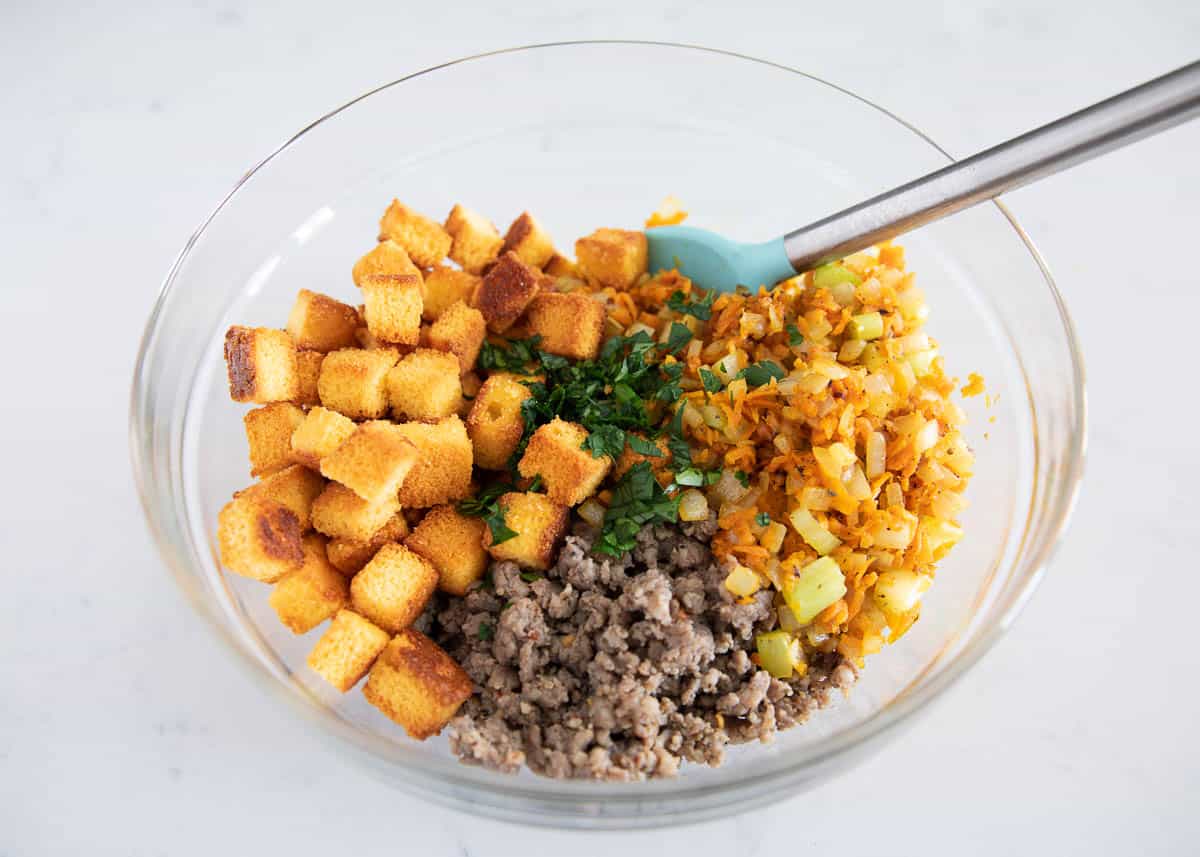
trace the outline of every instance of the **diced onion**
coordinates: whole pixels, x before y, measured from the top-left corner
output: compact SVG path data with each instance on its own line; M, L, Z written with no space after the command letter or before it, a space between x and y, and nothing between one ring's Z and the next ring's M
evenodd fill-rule
M886 439L883 433L876 431L867 436L865 458L865 471L867 478L872 480L880 476L885 472L886 462Z
M830 509L832 497L831 492L827 489L821 487L811 486L803 488L800 494L800 502L806 509L817 511L824 511Z
M594 527L598 527L602 526L606 510L605 506L594 498L589 498L580 505L578 509L579 516L590 525Z
M679 519L685 522L692 522L706 520L709 508L707 498L698 490L692 488L681 492L679 504Z
M838 353L838 360L845 362L852 362L858 359L863 352L867 344L864 340L852 339L847 339L843 343Z
M779 552L782 546L786 533L786 527L782 524L773 520L764 530L762 534L759 538L759 544L771 553L775 554Z
M738 501L749 492L749 488L743 485L732 470L723 470L719 480L712 486L711 493L719 503L730 503Z
M913 439L913 444L914 452L919 456L936 445L939 435L939 426L936 420L929 420L924 425L915 435Z
M930 586L930 578L908 570L897 569L884 572L879 575L874 588L874 599L884 614L895 616L909 613L916 605L921 595Z

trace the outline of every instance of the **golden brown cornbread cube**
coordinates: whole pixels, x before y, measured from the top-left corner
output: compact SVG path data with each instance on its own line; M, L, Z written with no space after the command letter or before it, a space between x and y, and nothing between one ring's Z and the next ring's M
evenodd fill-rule
M418 275L376 275L367 278L360 284L365 303L365 316L368 329L373 337L384 342L405 345L415 345L419 339L423 301L423 287Z
M424 277L425 288L423 310L423 318L427 321L435 321L450 307L459 302L469 304L481 280L479 276L463 271L446 267L438 267Z
M621 454L615 462L613 470L613 477L617 479L621 477L636 464L648 460L656 476L662 472L671 460L671 454L665 437L661 437L653 441L661 454L659 457L645 455L635 452L627 442Z
M389 372L387 379L389 398L394 416L399 419L408 418L414 420L436 420L457 413L462 397L459 362L453 354L434 349L419 349L403 357Z
M531 333L542 337L539 347L544 351L577 360L594 359L599 353L606 315L604 307L585 292L561 293L544 290L533 299L528 309L528 322Z
M352 575L358 572L385 543L402 541L411 532L403 511L394 516L368 540L342 539L331 539L326 547L327 556L331 564L345 575Z
M341 609L335 615L330 625L322 635L307 658L308 665L331 685L344 693L358 683L388 644L389 636L387 632L377 627L368 620L348 609Z
M478 467L494 470L505 469L524 432L524 420L521 413L521 404L532 395L529 390L515 375L501 373L490 376L478 391L466 421L466 427L474 448L474 461Z
M399 352L389 349L374 350L356 349L343 349L327 355L322 364L318 387L322 406L354 419L376 419L384 416L388 409L386 381L387 372L397 361Z
M252 328L234 325L230 327L225 336L224 351L231 397L234 401L264 403L295 400L298 390L297 351L288 332L270 328Z
M293 433L290 440L290 452L293 460L311 469L319 471L321 459L330 454L356 430L356 423L339 413L320 406L311 408Z
M402 246L414 263L422 268L431 268L443 260L450 249L452 241L450 234L439 224L407 207L397 200L393 201L380 220L380 240L389 239Z
M406 508L426 508L461 499L467 495L470 485L473 460L472 444L461 419L456 414L432 424L412 422L398 426L420 452L417 463L410 472L399 489L399 502Z
M581 277L579 270L573 261L557 253L555 253L546 264L543 268L544 272L548 275L555 278L564 277L575 279L580 279Z
M504 514L505 524L519 535L493 545L490 527L484 529L483 544L494 560L512 560L526 569L545 571L553 561L556 545L565 532L569 516L569 508L554 501L544 494L515 492L502 495L498 502Z
M274 582L302 564L303 558L300 524L296 515L283 505L264 497L236 495L218 514L218 544L221 563L230 570L240 575L265 582Z
M382 240L354 264L352 271L352 277L355 284L360 287L370 278L382 276L412 276L421 279L421 271L400 244L390 240Z
M317 351L302 351L297 352L298 393L293 403L306 407L320 404L318 387L320 370L325 354Z
M322 352L327 352L351 346L355 344L355 330L359 323L358 314L353 307L326 295L301 288L291 310L287 324L287 330L298 348Z
M459 301L447 309L430 327L427 334L428 347L451 353L457 359L460 373L468 373L474 367L486 335L486 321L480 311Z
M312 524L315 529L333 538L346 538L367 541L399 511L400 505L395 496L391 495L378 502L372 503L364 500L351 490L338 482L330 482L312 504Z
M395 497L401 484L417 461L418 453L414 445L398 431L398 427L387 421L370 421L358 426L356 430L330 454L320 460L321 474L349 488L364 500L373 505L381 504Z
M300 568L285 575L274 587L268 600L283 624L296 634L304 634L329 618L349 603L349 586L345 577L331 565L326 556L326 539L316 534L308 534L303 539L304 560Z
M540 290L541 272L521 261L517 256L510 252L503 255L483 278L476 292L474 305L483 315L489 328L496 333L504 333L513 325Z
M445 230L453 237L449 253L450 258L461 266L468 273L477 274L489 263L497 257L504 242L494 224L479 214L463 205L455 205L446 219Z
M555 254L553 241L539 222L528 212L523 212L510 226L504 238L504 242L500 251L501 255L512 251L523 263L541 269Z
M324 488L325 480L318 474L296 463L269 476L235 494L235 497L248 496L263 498L279 503L291 511L296 516L302 532L311 528L311 512L314 501Z
M431 509L404 542L415 553L427 560L438 571L438 589L457 595L464 595L471 584L482 577L488 563L488 556L482 545L483 532L487 525L482 519L464 516L451 505L443 505Z
M647 242L644 232L601 228L586 237L578 239L575 244L577 264L588 279L602 286L618 289L628 289L647 268Z
M401 632L389 643L372 668L363 692L368 701L404 729L412 739L423 740L439 733L473 692L474 687L470 678L443 649L420 632L410 628Z
M525 451L518 464L518 472L527 479L541 476L547 494L552 500L567 506L577 505L594 493L611 468L613 460L608 456L594 458L590 450L581 447L589 435L583 426L556 418L550 422L541 426L530 437Z
M292 434L304 418L304 412L293 403L277 402L247 411L243 418L248 443L252 477L260 477L272 473L292 464L290 443Z
M385 630L395 633L407 627L421 614L437 586L438 571L426 560L403 545L392 543L381 546L375 555L353 578L350 585L351 601L354 610Z

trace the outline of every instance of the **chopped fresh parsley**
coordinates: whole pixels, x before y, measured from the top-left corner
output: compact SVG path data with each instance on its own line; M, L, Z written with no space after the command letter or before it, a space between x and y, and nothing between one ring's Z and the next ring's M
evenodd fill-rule
M786 374L783 368L777 363L773 361L762 361L745 368L738 373L736 378L744 378L749 386L756 387L765 385L773 378L777 380L784 378Z
M584 441L583 448L589 450L594 458L601 458L607 455L615 458L621 455L624 449L627 437L625 431L613 425L601 425L595 427Z
M713 372L706 368L699 368L699 374L704 390L709 393L719 392L723 388L723 384L719 377Z
M758 526L765 527L771 523L771 518L769 514L765 512L759 512L755 517L755 521Z
M633 452L637 454L649 457L662 457L663 454L660 448L654 443L636 434L627 434L626 439Z
M693 335L690 329L684 324L677 322L673 322L669 330L666 346L669 353L676 354L691 341Z
M668 298L667 307L672 310L679 313L692 316L702 321L711 320L712 306L716 296L716 290L711 290L698 301L689 301L686 295L681 291L676 291Z
M671 454L671 467L676 471L690 467L692 463L691 458L691 449L683 434L682 420L684 411L687 406L685 402L680 405L666 429L667 446Z
M804 338L799 329L794 323L788 323L785 328L787 332L789 346L795 347L800 345L804 342Z
M519 575L521 580L527 583L531 583L541 579L541 575L534 572L523 572Z
M515 489L512 485L505 482L498 482L482 490L479 494L461 501L457 507L458 511L465 516L483 518L489 527L493 545L502 543L518 536L518 532L507 526L503 510L499 506L499 497Z
M678 518L678 497L670 497L659 484L654 475L648 462L643 461L636 464L624 474L614 487L612 500L606 511L600 538L593 549L598 552L618 557L636 547L636 535L644 525L655 522L674 523Z
M735 477L742 486L747 489L750 485L750 479L749 474L742 470L737 470L734 474Z
M478 631L478 638L483 641L487 641L493 638L494 634L494 630L492 625L483 621L479 626Z
M537 347L541 339L539 335L526 340L517 340L509 341L506 346L497 345L486 341L480 350L479 361L481 368L491 371L504 371L527 375L531 364L535 363L538 355Z
M543 485L543 478L540 473L534 476L527 490L528 492L533 493L539 492Z

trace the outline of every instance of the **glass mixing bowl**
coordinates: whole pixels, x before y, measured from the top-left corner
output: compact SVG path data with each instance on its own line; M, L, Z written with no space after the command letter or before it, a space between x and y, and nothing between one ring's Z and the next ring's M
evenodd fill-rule
M220 571L215 554L216 513L232 492L249 482L240 407L229 401L221 352L223 332L232 323L282 327L297 289L309 287L357 304L349 267L375 240L378 216L393 196L438 219L460 199L503 225L525 208L536 213L568 253L573 239L601 225L635 228L668 192L683 198L694 223L744 239L765 239L946 164L950 157L914 127L856 95L793 69L724 52L671 44L590 42L516 48L448 63L383 86L314 122L246 175L188 242L171 271L150 317L135 372L131 421L133 463L147 519L168 567L214 632L213 647L234 656L292 714L307 716L319 733L358 753L365 765L396 787L475 813L536 824L594 828L650 826L714 817L781 799L841 771L888 738L976 662L1012 622L1034 588L1067 521L1079 483L1085 432L1083 372L1070 321L1043 261L1011 214L1000 204L983 205L909 235L902 242L931 307L930 328L952 374L982 373L990 395L964 401L978 463L963 521L967 536L942 565L918 625L902 642L873 657L849 697L768 745L735 747L721 769L687 766L676 780L631 784L567 782L498 774L458 764L441 739L414 743L355 692L340 696L306 669L303 659L320 631L297 638L280 624L267 604L268 587Z

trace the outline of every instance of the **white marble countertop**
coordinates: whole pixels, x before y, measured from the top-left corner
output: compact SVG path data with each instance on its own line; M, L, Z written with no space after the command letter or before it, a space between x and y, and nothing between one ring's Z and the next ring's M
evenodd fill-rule
M161 277L188 234L239 175L289 134L347 97L436 61L510 44L580 37L637 37L708 43L796 65L850 87L897 111L961 155L1195 58L1200 48L1200 6L1190 0L1097 3L1024 0L952 3L786 4L735 15L719 2L523 3L470 11L431 4L194 3L8 4L0 12L0 242L6 269L0 287L4 380L0 406L6 486L0 497L5 575L0 604L0 855L370 854L391 851L428 855L715 853L751 855L783 849L848 854L1185 853L1200 841L1200 711L1193 613L1200 596L1194 537L1200 528L1199 408L1191 374L1200 298L1194 249L1200 225L1200 122L1010 196L1010 203L1046 254L1077 321L1090 374L1091 444L1088 474L1074 524L1044 584L1011 635L902 739L830 785L755 815L657 834L574 834L525 830L445 811L388 791L286 717L222 657L163 570L142 524L128 467L126 405L136 343Z

